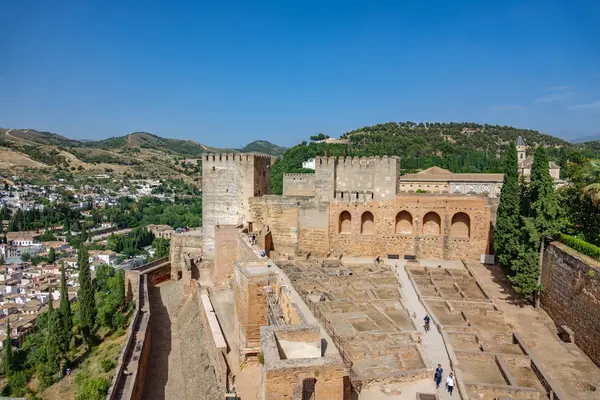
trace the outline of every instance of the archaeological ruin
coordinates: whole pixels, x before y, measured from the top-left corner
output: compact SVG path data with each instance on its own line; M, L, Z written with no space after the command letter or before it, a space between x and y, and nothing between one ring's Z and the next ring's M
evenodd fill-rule
M128 272L130 295L141 301L139 323L134 324L119 370L146 371L146 379L121 373L112 394L125 384L134 395L113 398L216 398L313 400L430 399L599 399L600 375L598 368L600 270L597 265L554 242L545 247L542 279L549 290L543 293L541 310L519 305L499 267L493 265L493 229L498 196L477 192L422 193L403 190L398 157L341 158L317 157L313 174L284 174L282 195L269 195L272 157L258 154L207 154L202 157L203 229L171 234L171 258ZM432 378L437 364L457 378L454 396L436 388ZM425 314L431 317L431 331L423 331Z

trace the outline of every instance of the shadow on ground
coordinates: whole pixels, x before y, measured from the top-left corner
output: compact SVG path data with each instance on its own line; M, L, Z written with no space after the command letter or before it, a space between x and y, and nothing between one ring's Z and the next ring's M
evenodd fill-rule
M150 326L151 352L145 378L143 399L152 400L162 400L166 399L166 387L168 378L169 366L169 355L172 348L171 337L171 326L169 314L167 308L162 301L160 290L158 287L152 287L149 292L151 319Z

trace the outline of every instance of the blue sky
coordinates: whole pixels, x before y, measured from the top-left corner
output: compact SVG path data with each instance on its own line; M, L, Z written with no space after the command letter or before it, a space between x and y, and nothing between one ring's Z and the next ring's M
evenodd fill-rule
M0 38L0 127L43 129L79 139L98 139L142 130L169 137L190 139L213 146L236 147L259 138L290 146L319 131L334 136L363 126L390 121L471 121L529 128L568 138L600 133L600 4L597 0L411 1L210 1L39 1L1 1L2 31Z

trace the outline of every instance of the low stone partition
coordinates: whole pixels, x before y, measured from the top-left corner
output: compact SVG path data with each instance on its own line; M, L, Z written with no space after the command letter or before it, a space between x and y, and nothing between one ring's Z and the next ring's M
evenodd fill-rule
M149 325L150 323L150 312L147 275L137 273L137 279L135 279L135 301L136 307L130 324L126 334L126 341L118 359L118 364L110 387L107 396L107 400L120 399L141 399L142 395L148 361L150 354L150 345L151 341Z
M228 387L228 380L230 373L230 369L227 363L226 358L228 347L209 296L207 289L202 288L198 282L195 295L197 295L200 312L204 329L204 342L212 364L214 368L217 379L218 386L225 392Z

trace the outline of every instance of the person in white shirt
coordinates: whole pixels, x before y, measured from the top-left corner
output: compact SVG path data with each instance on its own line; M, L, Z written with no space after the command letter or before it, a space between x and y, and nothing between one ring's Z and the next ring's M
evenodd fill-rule
M452 395L454 384L454 377L452 373L451 372L447 378L447 383L446 381L448 393L451 395Z

